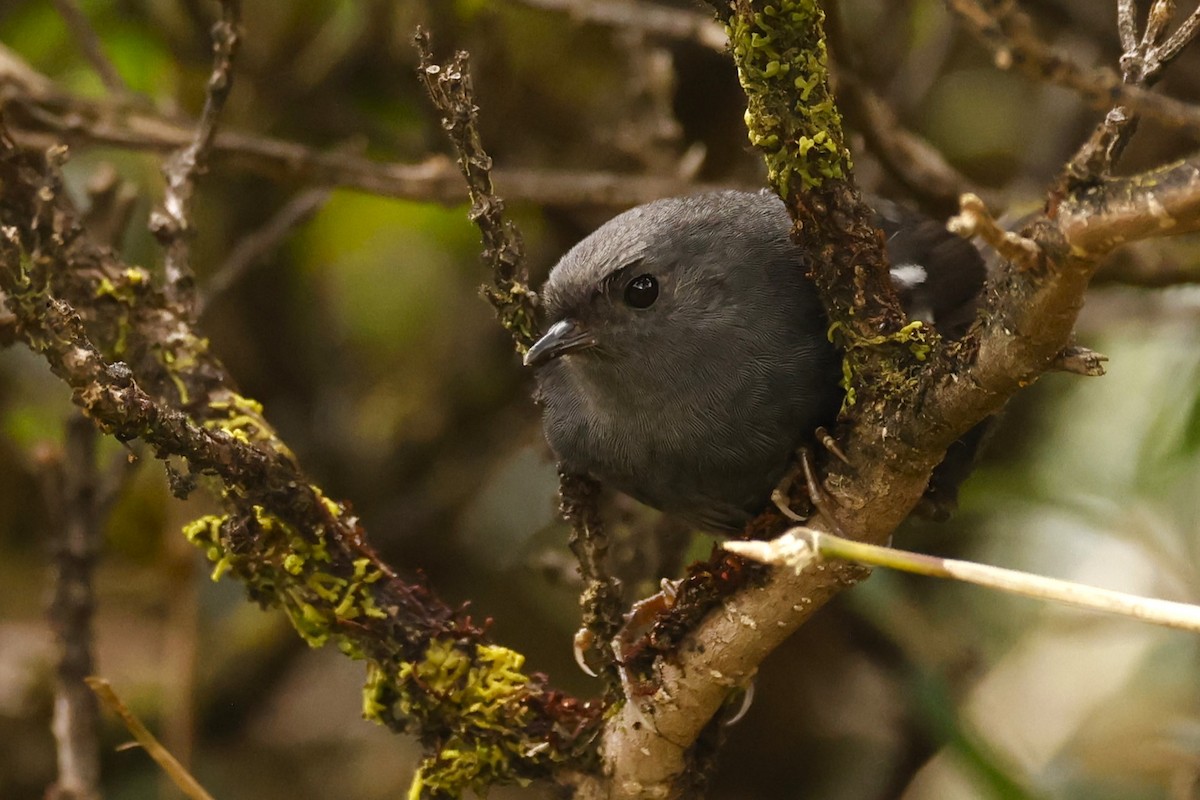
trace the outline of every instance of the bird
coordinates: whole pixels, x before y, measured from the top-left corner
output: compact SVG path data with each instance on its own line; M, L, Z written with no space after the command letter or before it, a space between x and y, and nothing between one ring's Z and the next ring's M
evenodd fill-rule
M552 269L540 293L546 332L524 354L524 364L534 369L545 437L564 472L593 478L690 525L714 532L736 532L765 508L798 449L818 427L833 424L843 401L840 354L828 337L829 324L815 287L807 275L812 252L791 239L792 221L782 201L770 191L751 192L728 190L653 201L619 214L570 249ZM880 201L875 207L891 260L893 283L910 315L961 333L974 317L974 301L984 280L985 266L977 249L933 220L901 206Z

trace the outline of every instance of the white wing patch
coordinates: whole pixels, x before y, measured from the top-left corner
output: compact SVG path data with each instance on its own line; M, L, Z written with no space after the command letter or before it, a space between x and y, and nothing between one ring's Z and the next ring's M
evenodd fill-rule
M925 268L918 264L910 263L895 266L891 271L891 275L894 281L902 287L906 289L911 289L924 283L927 278L927 273Z

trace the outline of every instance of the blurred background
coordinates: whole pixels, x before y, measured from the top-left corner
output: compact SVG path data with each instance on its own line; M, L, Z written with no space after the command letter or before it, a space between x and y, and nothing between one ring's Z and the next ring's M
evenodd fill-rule
M554 517L556 481L526 374L476 288L487 278L464 206L345 190L307 197L313 212L245 271L229 273L231 253L316 184L221 157L199 185L193 258L203 290L222 283L201 320L213 347L329 495L353 503L376 547L402 572L423 572L445 600L463 602L559 687L587 696L599 690L572 662L577 590L564 527ZM720 800L1035 798L1178 800L1200 797L1200 644L1194 636L926 580L880 573L827 608L764 665L751 712L730 731L710 797ZM438 51L470 50L485 144L500 169L652 176L681 194L702 185L762 186L761 162L746 144L736 72L710 35L638 29L658 11L684 21L707 12L692 2L519 0L305 0L245 4L245 39L222 129L413 165L448 148L414 74L413 28L428 25ZM1087 300L1078 341L1111 356L1107 378L1049 375L1014 401L950 523L902 528L896 544L1167 598L1200 602L1200 289L1200 241L1182 238L1129 249L1108 266ZM238 584L210 581L208 564L182 538L179 526L214 507L203 491L179 503L152 458L128 469L125 450L105 440L98 456L102 471L121 476L97 572L97 667L217 798L402 797L419 751L415 744L360 720L362 665L303 644L280 615L247 603ZM931 142L971 186L1012 217L1033 208L1100 115L1069 93L999 71L935 0L840 0L834 60L888 102L902 124ZM49 579L46 471L61 456L70 395L39 359L18 345L0 349L0 799L40 798L55 777L51 716L53 643L44 615ZM0 0L0 46L67 93L176 118L197 116L211 65L209 30L217 5L199 0L83 0L79 3L134 99L115 99L99 80L52 0ZM499 175L497 188L523 233L537 284L565 249L624 206L579 193L574 199L508 191ZM74 140L66 176L76 197L106 164L136 187L135 211L120 248L128 261L157 271L162 260L145 221L161 194L160 155L100 145ZM610 503L631 599L650 592L652 567L672 572L711 549L713 539L664 526L630 501ZM1042 0L1025 4L1041 34L1085 65L1118 63L1115 2ZM176 796L140 749L116 750L129 736L107 715L102 733L105 796L117 800ZM866 189L943 214L946 202L894 179L855 132L855 166ZM1196 142L1147 121L1121 166L1132 172L1195 150ZM1163 90L1194 102L1200 95L1200 53L1190 52L1168 73ZM494 798L550 796L534 787L494 792ZM618 25L588 20L596 9L615 8Z

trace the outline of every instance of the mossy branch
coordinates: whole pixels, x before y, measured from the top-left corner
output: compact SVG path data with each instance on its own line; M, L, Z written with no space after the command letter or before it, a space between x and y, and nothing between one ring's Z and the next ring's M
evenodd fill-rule
M566 762L577 763L598 723L598 710L548 689L542 677L524 673L521 655L491 643L465 613L440 601L424 584L402 581L370 548L351 508L328 499L300 468L254 401L237 393L231 377L188 323L185 310L171 303L146 271L126 265L88 239L63 191L58 168L67 153L57 147L44 159L25 155L0 128L0 294L17 321L18 333L74 391L74 399L103 431L121 440L142 438L160 458L184 457L192 474L171 480L177 495L191 491L197 475L214 478L227 512L190 523L185 533L214 562L214 578L228 573L245 583L253 600L283 609L309 645L335 644L342 652L371 664L364 713L396 729L416 732L431 749L413 790L421 797L458 797L466 790L548 776Z

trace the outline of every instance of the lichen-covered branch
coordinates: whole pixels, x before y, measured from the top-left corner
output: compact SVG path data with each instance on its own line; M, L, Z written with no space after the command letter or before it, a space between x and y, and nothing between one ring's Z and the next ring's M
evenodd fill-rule
M66 156L63 149L52 150L48 160L29 156L0 134L0 288L20 335L74 391L74 399L104 431L122 440L141 438L161 457L180 456L187 460L191 475L173 475L173 490L184 495L200 476L216 478L226 513L193 522L185 533L214 563L214 575L230 573L245 583L254 600L284 609L302 637L314 646L330 643L371 665L363 712L389 726L418 733L431 749L418 777L423 797L455 797L465 789L546 776L564 760L575 764L597 721L597 709L550 690L541 677L524 673L520 654L491 643L463 611L442 603L424 584L402 581L370 548L352 510L327 498L304 474L253 401L238 394L228 373L144 271L119 263L109 250L92 245L62 192L56 165Z
M474 103L467 53L459 50L448 64L434 64L428 32L418 30L415 39L420 57L419 74L441 117L441 121L458 154L458 165L466 181L471 205L469 216L483 236L483 257L492 271L492 284L484 288L485 296L495 309L503 326L511 334L519 352L524 353L537 337L537 296L529 287L524 261L524 247L519 233L513 224L504 217L504 202L493 190L491 174L492 161L483 148L478 127L478 110Z
M835 500L839 526L861 541L884 543L921 495L948 446L1052 366L1068 341L1088 282L1099 261L1121 238L1190 230L1200 223L1200 187L1194 180L1200 157L1154 174L1097 186L1090 192L1057 197L1050 214L1031 221L1015 238L1023 258L1002 265L992 282L978 324L964 339L948 344L896 324L889 291L878 287L882 272L878 241L860 227L847 163L838 160L842 173L829 168L832 147L810 159L817 132L779 121L807 99L825 100L809 78L822 69L821 49L799 54L819 39L820 13L814 2L772 3L773 15L761 4L740 0L732 5L730 26L738 67L749 98L751 138L765 153L777 188L786 196L797 222L797 238L813 251L813 273L835 326L846 325L848 345L861 349L861 362L852 369L850 390L864 389L840 438L853 466L831 463L823 483ZM829 598L864 575L862 569L835 561L819 569L773 571L766 579L736 591L694 625L674 650L659 653L643 671L659 690L651 702L626 705L606 726L604 754L613 783L583 796L634 798L687 796L694 745L730 690ZM755 533L779 532L768 518L755 526ZM796 176L813 186L803 196L795 186ZM779 30L790 25L811 26L807 34ZM837 124L836 113L823 112L823 124ZM838 248L847 247L856 255L847 264ZM968 207L978 220L987 219L984 208Z

